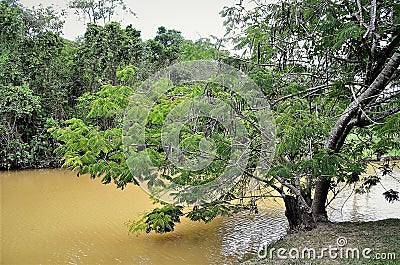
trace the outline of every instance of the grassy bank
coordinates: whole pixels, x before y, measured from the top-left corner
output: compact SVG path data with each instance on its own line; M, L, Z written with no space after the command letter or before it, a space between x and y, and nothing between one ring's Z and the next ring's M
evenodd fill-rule
M311 231L290 234L281 240L270 246L266 250L266 259L261 259L257 257L241 263L246 265L261 264L323 264L327 265L342 264L400 264L400 219L389 219L374 222L356 223L345 222L343 223L329 223L323 224ZM281 250L281 256L287 257L287 259L278 258L278 249L283 248L286 251ZM309 258L307 253L312 253L311 249L315 249L315 258ZM322 248L328 248L324 252L323 258L318 258L321 256ZM337 245L339 239L340 244L344 245L342 248ZM328 253L330 245L332 250L332 254ZM357 258L357 250L359 253L359 258ZM365 251L365 257L363 257L363 251ZM303 255L301 253L307 248ZM270 260L271 252L273 258ZM295 257L290 259L290 255ZM295 258L297 254L300 258ZM342 251L342 259L340 256ZM335 252L337 256L335 259Z

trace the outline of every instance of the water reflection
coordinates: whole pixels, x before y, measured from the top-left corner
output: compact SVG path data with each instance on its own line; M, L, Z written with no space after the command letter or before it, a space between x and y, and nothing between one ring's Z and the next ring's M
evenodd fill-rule
M223 232L221 233L222 239L222 247L221 254L225 256L232 256L238 259L242 258L249 253L257 253L262 244L268 243L276 241L285 235L286 235L287 225L286 218L282 207L278 208L281 205L271 203L271 207L269 209L265 209L256 214L241 213L234 217L225 219L222 226Z
M353 185L347 189L344 190L332 203L328 208L328 212L330 217L330 220L338 222L347 221L372 221L390 218L400 218L400 202L390 203L384 199L383 193L389 188L400 191L400 183L394 178L390 176L385 176L381 178L381 183L373 187L369 193L359 194L354 191L357 185ZM398 179L400 179L400 172L396 172L394 176Z

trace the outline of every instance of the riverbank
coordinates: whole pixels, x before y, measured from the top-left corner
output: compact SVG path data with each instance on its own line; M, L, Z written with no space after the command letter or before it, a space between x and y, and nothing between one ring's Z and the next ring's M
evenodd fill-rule
M60 158L46 158L48 159L43 159L39 161L27 161L15 164L4 163L0 163L0 171L21 170L45 169L54 169L61 168L62 164Z
M239 264L251 265L260 264L319 264L339 265L344 264L399 264L400 260L400 219L388 219L384 220L371 222L356 222L330 223L322 224L312 231L304 231L290 234L270 246L266 247L266 252L260 252L267 258L263 259L256 257ZM308 253L314 254L309 249L315 250L315 258L308 259ZM324 247L328 249L324 251L323 258L319 258ZM282 259L278 257L278 249L284 249L280 251ZM340 251L342 251L342 258L340 258ZM332 251L332 254L329 253L329 247ZM366 254L363 258L363 250ZM294 255L294 259L289 257ZM359 254L357 259L357 251ZM337 248L336 253L334 248Z

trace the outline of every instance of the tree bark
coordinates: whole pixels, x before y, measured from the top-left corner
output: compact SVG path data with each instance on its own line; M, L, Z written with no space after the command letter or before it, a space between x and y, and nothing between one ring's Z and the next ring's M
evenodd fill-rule
M312 212L305 207L301 204L297 197L288 195L283 197L285 204L286 212L285 210L285 215L289 223L289 228L292 230L306 230L308 231L313 229L317 226Z
M327 196L329 191L330 181L327 177L321 177L317 179L312 207L313 214L317 222L324 222L328 221L328 218L326 209L325 204L327 200Z

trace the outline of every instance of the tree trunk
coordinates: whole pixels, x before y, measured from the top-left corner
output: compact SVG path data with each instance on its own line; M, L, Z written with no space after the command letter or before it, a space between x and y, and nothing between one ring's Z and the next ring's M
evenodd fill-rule
M360 119L360 109L364 109L369 104L373 103L385 89L399 65L400 65L400 46L395 51L390 59L382 70L369 87L355 99L349 105L339 118L333 128L325 144L325 148L331 150L332 153L338 153L340 150L347 136L354 126L359 126L363 123ZM325 206L329 189L329 180L325 177L320 177L317 179L312 208L313 213L317 221L327 221L327 216Z
M286 209L285 214L289 223L289 228L292 230L306 230L308 231L313 229L317 226L312 212L310 211L299 202L298 198L294 196L287 195L283 197L285 204Z
M315 218L317 222L324 222L328 221L328 219L325 204L326 204L330 183L329 179L325 177L321 177L317 179L316 184L314 197L312 205L312 210Z

